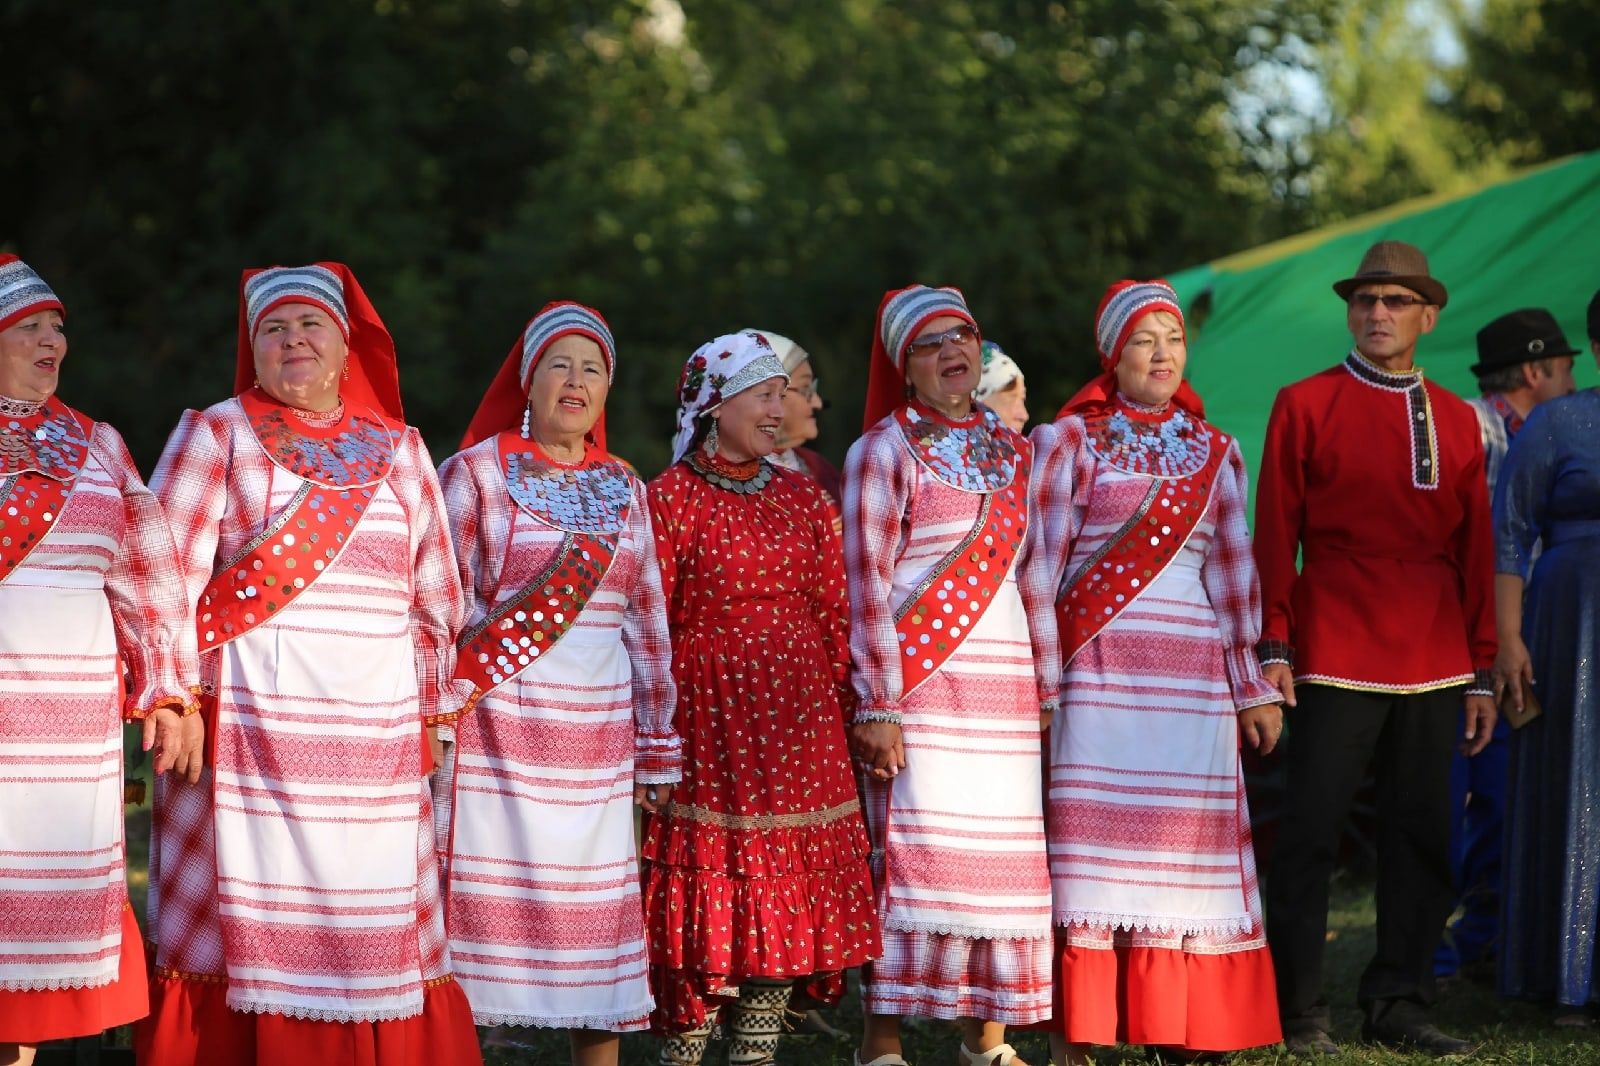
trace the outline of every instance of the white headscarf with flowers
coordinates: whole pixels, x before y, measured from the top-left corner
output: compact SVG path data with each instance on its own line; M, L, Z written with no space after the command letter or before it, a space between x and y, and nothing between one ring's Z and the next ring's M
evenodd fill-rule
M737 394L775 377L789 379L782 362L765 337L752 329L717 337L697 349L687 362L680 377L678 392L677 430L673 442L673 461L677 462L688 454L694 442L700 418Z

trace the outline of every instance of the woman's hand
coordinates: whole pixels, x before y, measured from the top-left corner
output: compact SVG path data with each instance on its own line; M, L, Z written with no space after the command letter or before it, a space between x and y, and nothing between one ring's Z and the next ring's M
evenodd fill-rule
M446 757L445 742L440 736L437 726L427 726L425 730L432 768L429 777L443 766Z
M1243 742L1263 756L1269 755L1275 748L1283 730L1283 707L1279 704L1264 704L1248 708L1238 713L1239 726Z
M849 741L852 754L865 765L872 776L880 780L892 779L906 764L900 724L872 721L852 725L849 730Z
M666 809L669 803L674 787L673 783L658 783L650 784L636 783L634 790L634 804L647 813L656 814Z
M152 753L154 773L159 775L171 770L191 783L198 783L203 762L204 726L200 715L195 714L185 717L169 707L163 707L146 716L143 723L143 750Z
M1520 712L1523 708L1523 686L1533 684L1531 656L1519 632L1500 637L1499 649L1493 668L1493 683L1496 706L1504 704L1507 693L1511 693L1512 705Z

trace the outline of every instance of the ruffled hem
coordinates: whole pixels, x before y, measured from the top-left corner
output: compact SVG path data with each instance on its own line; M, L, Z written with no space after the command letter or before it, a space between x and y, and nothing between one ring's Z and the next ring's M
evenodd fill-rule
M1091 929L1104 929L1157 935L1219 937L1247 934L1256 928L1257 922L1249 913L1227 918L1199 919L1189 917L1153 916L1146 914L1116 914L1097 911L1080 911L1070 910L1054 914L1054 924L1060 927L1085 926Z
M615 1032L639 1032L649 1028L649 1013L652 1007L648 1005L643 1012L562 1016L541 1016L473 1011L473 1021L482 1027L503 1026L518 1028L556 1029L578 1029Z
M46 1041L91 1035L136 1021L147 1013L149 1001L144 949L131 907L123 907L121 922L122 939L117 972L108 978L70 978L30 982L30 987L0 989L0 1043L38 1044Z
M1057 955L1054 1014L1048 1026L1071 1042L1107 1045L1122 1043L1176 1047L1198 1052L1229 1052L1278 1043L1282 1038L1270 950L1263 945L1232 953L1196 954L1174 949L1119 946L1105 950L1063 943Z
M459 984L451 978L424 988L421 1012L406 1019L363 1022L338 1022L295 1018L275 1013L252 1013L228 1008L226 979L217 974L191 978L158 975L151 984L151 1015L134 1029L137 1060L169 1066L252 1066L282 1063L359 1063L363 1066L413 1066L420 1061L478 1066L481 1056L469 1004Z
M643 890L651 959L657 966L715 977L734 984L743 977L797 978L859 966L878 954L876 907L866 861L858 858L851 863L783 877L739 878L703 870L683 869L646 861ZM659 1002L661 988L651 986Z
M694 813L646 816L641 856L647 862L694 871L714 871L723 876L745 879L807 875L829 869L846 870L864 863L871 848L855 794L844 796L836 807L815 814L775 816L798 819L816 818L815 824L774 825L750 827L719 824L715 820L740 821L739 817L694 809ZM675 793L673 810L681 810L680 799Z

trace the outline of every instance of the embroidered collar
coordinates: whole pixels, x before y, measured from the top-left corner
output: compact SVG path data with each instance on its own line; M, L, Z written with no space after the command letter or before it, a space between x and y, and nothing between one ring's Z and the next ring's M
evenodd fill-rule
M374 414L347 413L339 422L325 426L310 424L293 414L291 409L272 400L255 388L237 397L255 435L270 460L285 471L310 482L334 488L346 488L376 484L388 475L400 435Z
M25 473L36 473L63 482L74 480L87 455L89 436L72 411L52 396L29 415L0 415L0 478Z
M1506 430L1508 440L1513 439L1522 427L1525 421L1525 416L1521 415L1501 393L1492 393L1482 397L1494 413L1502 419Z
M591 446L577 464L566 464L553 459L536 443L510 431L501 437L501 466L511 498L522 509L549 526L565 531L596 534L617 533L624 527L633 492L633 479L626 465Z
M1021 457L1009 431L994 412L986 406L978 405L977 412L965 419L953 420L914 400L896 409L895 418L913 455L941 482L961 491L980 493L994 492L1006 488L1015 479Z
M758 493L770 483L774 475L772 464L761 458L742 463L733 463L717 455L707 456L702 449L696 448L686 457L689 467L713 485L743 495Z
M1359 380L1373 387L1389 391L1406 391L1423 386L1424 374L1422 368L1416 367L1408 371L1390 371L1380 367L1368 360L1356 349L1352 349L1344 363L1345 368Z
M1438 488L1437 436L1422 368L1404 372L1386 371L1367 360L1356 350L1352 350L1343 365L1356 379L1373 388L1404 396L1410 456L1410 478L1414 489L1431 490Z
M1114 406L1084 418L1089 448L1100 460L1125 473L1162 478L1186 478L1205 468L1212 449L1212 431L1204 421L1171 404L1159 409L1136 403L1119 394Z

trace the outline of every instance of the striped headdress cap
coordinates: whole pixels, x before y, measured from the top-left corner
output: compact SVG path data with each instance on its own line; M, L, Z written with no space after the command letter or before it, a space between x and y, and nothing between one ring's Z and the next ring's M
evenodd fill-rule
M1181 325L1184 319L1177 294L1165 280L1142 281L1124 280L1111 285L1102 298L1096 314L1096 341L1102 366L1109 369L1117 364L1121 351L1138 320L1151 311L1166 311L1174 315Z
M961 292L953 287L932 287L916 284L896 292L883 304L879 319L879 330L885 353L896 368L902 370L906 346L915 338L922 326L932 319L946 315L953 315L976 325Z
M22 319L40 311L53 309L65 316L65 308L60 299L35 271L14 254L0 255L0 330L4 330Z
M271 267L255 273L244 282L244 294L249 333L254 336L264 315L275 307L288 303L306 303L320 307L336 320L347 342L351 335L350 323L342 280L333 270L318 264L296 267Z
M589 337L600 346L608 370L608 381L614 379L615 359L615 342L607 321L594 309L572 301L558 301L546 305L528 324L523 335L519 380L524 392L529 388L532 371L545 350L560 337L574 334Z

